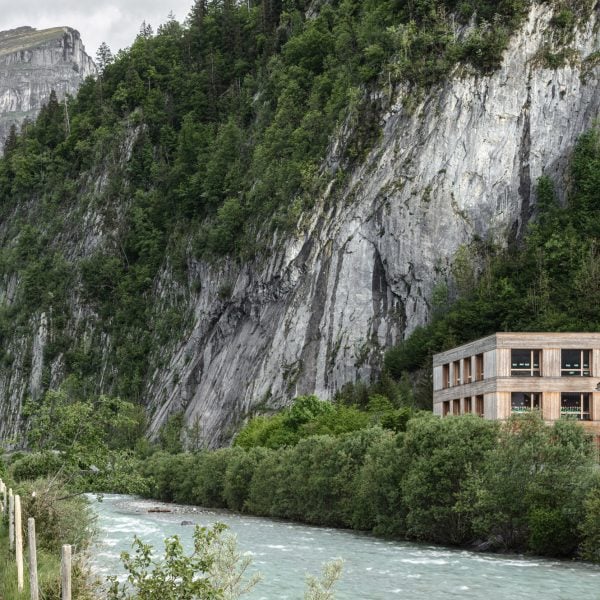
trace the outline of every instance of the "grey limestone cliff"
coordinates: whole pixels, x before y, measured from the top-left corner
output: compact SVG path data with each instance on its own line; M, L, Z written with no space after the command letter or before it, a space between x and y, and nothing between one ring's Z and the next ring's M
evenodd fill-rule
M554 42L551 29L552 8L545 4L534 4L523 26L511 39L500 68L487 76L459 67L448 81L415 100L407 89L397 90L385 104L390 107L381 118L382 135L365 160L350 172L343 187L318 198L311 213L303 215L296 236L273 239L271 255L243 265L226 261L216 264L188 259L187 282L177 282L168 263L154 287L156 304L176 305L190 317L187 330L171 349L157 348L149 360L154 369L144 387L151 418L150 432L155 434L171 412L183 410L189 423L198 418L208 445L225 444L245 417L258 408L285 406L296 394L314 393L329 399L344 383L371 377L385 349L428 320L434 286L449 279L455 254L477 238L502 243L519 232L535 210L535 183L545 173L563 186L570 153L579 135L596 120L600 108L599 9L573 34L563 66L549 68L543 57ZM18 431L20 406L25 396L37 394L44 371L52 386L61 380L62 356L44 365L44 346L48 343L53 315L39 315L31 321L30 339L16 338L9 344L14 364L0 373L0 395L11 400L0 407L0 439ZM112 227L93 200L106 184L106 172L80 184L90 202L76 209L85 216L77 239L67 250L69 257L85 257L109 243ZM72 330L86 343L94 338L107 356L112 341L104 335L93 337L97 316L78 303L76 289L72 290ZM332 143L325 167L334 181L343 138L354 126L349 120ZM7 279L0 292L10 300L17 282ZM136 133L133 128L121 149L125 161ZM103 385L104 371L99 374L99 388ZM106 372L119 367L107 364Z
M570 44L574 56L560 68L547 68L541 56L551 43L550 22L553 11L546 5L534 5L522 29L512 38L500 69L488 77L459 70L445 86L432 90L414 109L408 110L404 90L400 92L382 121L383 135L366 160L352 175L340 202L323 198L303 234L289 241L264 266L249 265L240 270L214 270L201 263L193 265L205 287L193 303L195 327L164 369L157 371L148 391L155 410L152 427L155 432L170 411L184 409L188 421L199 417L209 442L214 445L225 441L243 416L261 403L277 406L297 394L314 393L329 399L345 382L370 378L373 363L380 362L382 350L428 320L434 285L447 279L456 250L477 238L503 243L531 217L536 180L545 173L560 183L576 138L594 122L600 110L598 11L577 33ZM230 299L214 301L224 280L233 286ZM336 164L336 150L333 146L328 162Z
M96 68L91 58L87 55L79 33L74 29L67 27L58 27L39 31L30 27L21 27L16 29L0 32L0 153L12 124L20 126L26 118L34 119L42 106L46 103L53 89L56 93L61 100L66 94L74 95L85 78L96 73Z

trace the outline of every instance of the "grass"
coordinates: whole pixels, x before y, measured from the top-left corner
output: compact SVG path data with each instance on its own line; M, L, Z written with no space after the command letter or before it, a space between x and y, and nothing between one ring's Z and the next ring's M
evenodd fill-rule
M24 553L24 590L20 594L17 589L17 575L14 554L9 553L8 528L4 523L0 528L0 600L17 600L30 598L29 581L29 572L27 563L28 555L26 549ZM38 578L43 600L48 600L59 597L60 558L43 551L38 551Z
M30 600L28 557L27 548L24 549L24 589L20 594L17 589L17 574L14 556L9 550L8 527L4 522L0 527L0 600ZM40 598L44 600L60 600L60 557L58 553L52 553L38 548L38 579L40 591ZM93 600L95 597L85 572L74 564L73 573L73 598L80 600ZM26 530L24 536L24 545L26 545Z

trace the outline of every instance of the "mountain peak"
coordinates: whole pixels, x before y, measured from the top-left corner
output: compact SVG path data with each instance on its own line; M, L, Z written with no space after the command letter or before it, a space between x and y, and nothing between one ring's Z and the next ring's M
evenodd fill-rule
M68 26L60 26L39 30L29 26L24 26L0 32L0 153L11 126L15 125L20 126L25 119L34 119L42 106L46 103L53 89L56 93L61 100L66 94L75 94L85 78L96 73L96 68L92 60L87 54L78 31Z

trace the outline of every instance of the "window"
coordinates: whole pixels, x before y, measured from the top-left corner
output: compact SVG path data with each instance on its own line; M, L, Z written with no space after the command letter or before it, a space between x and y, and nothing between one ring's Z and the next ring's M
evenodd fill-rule
M484 416L484 396L482 395L478 395L475 399L475 414L482 417Z
M454 399L452 402L452 414L457 415L461 414L460 413L460 399Z
M467 414L471 413L472 412L471 403L471 399L472 398L468 397L464 399L464 413Z
M580 420L590 420L590 393L569 392L569 393L561 393L561 417L570 418Z
M463 382L465 383L469 383L472 381L471 370L471 357L463 359Z
M511 395L511 407L512 413L518 413L527 412L533 410L541 410L541 393L512 392Z
M520 349L513 349L511 352L511 376L540 376L540 350Z
M442 368L442 384L443 388L447 388L450 387L450 379L449 368L449 364L444 364Z
M449 414L450 408L450 402L448 401L444 401L443 404L443 416L447 416Z
M475 381L480 381L484 379L484 359L483 354L478 354L475 358Z
M569 350L563 349L561 352L561 376L591 376L590 365L590 350Z
M460 376L460 361L455 361L453 364L453 372L454 370L453 379L453 385L460 385L461 381Z

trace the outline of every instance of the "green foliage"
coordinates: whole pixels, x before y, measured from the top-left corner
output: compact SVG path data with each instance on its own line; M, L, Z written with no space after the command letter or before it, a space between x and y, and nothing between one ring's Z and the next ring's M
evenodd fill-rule
M138 470L138 460L133 451L144 431L145 420L143 411L140 407L116 398L104 397L85 399L80 395L82 391L75 380L70 379L58 390L49 390L40 401L27 403L24 413L28 419L28 445L35 452L13 458L9 470L16 481L28 481L47 476L52 477L60 475L68 479L69 489L81 491L108 491L126 493L148 493L149 481Z
M156 452L141 462L140 469L150 482L148 494L152 497L166 501L177 501L183 503L192 502L192 491L193 479L190 472L198 457L192 454L180 454L174 455L163 452Z
M58 554L62 544L70 544L81 550L85 550L92 540L94 530L93 526L94 518L93 512L85 498L79 495L71 493L66 484L66 479L54 475L52 477L22 482L16 488L15 493L20 493L25 523L28 517L35 517L38 544L40 548Z
M159 444L162 450L174 454L179 453L183 451L183 443L182 438L184 423L184 416L183 412L177 412L169 416L159 433Z
M128 575L128 586L120 585L114 577L107 596L109 600L125 600L129 599L146 600L220 600L224 598L223 593L210 580L209 573L215 561L211 548L224 530L225 526L218 524L211 529L196 527L194 534L194 550L192 554L186 555L178 537L174 536L165 540L165 552L163 560L153 560L153 548L136 537L134 543L134 554L123 553L121 557Z
M546 426L538 414L531 414L512 419L502 427L500 438L493 448L488 449L481 468L474 470L472 477L463 490L465 506L470 513L476 534L496 536L497 545L513 549L527 549L537 554L572 555L577 548L580 538L578 528L584 519L585 497L591 485L594 467L591 445L583 429L571 422L559 421L552 427Z
M356 478L353 502L352 527L388 536L401 536L405 534L407 509L402 497L402 482L408 466L403 450L403 434L395 435L390 431L377 440L368 448L363 465Z
M40 452L55 451L60 453L62 462L69 465L88 467L93 464L100 465L106 460L110 449L132 447L141 433L143 414L132 404L119 399L103 396L93 399L84 399L79 396L80 390L68 380L59 390L49 390L39 402L31 402L25 407L24 414L29 421L28 442L29 447Z
M263 448L251 448L244 452L237 452L233 454L227 466L223 488L223 500L226 506L231 509L240 512L244 512L247 510L246 503L248 499L250 491L250 486L256 470L261 461L268 455L268 451Z
M316 435L338 435L364 429L375 422L388 424L391 428L402 427L411 411L398 411L385 399L385 406L373 405L371 411L360 410L357 406L347 406L341 403L332 403L320 400L315 396L302 396L295 399L291 407L269 417L265 416L253 417L235 438L235 445L247 449L258 446L276 449L281 447L294 445L304 438Z
M598 530L596 526L598 481L591 441L579 423L559 421L550 428L535 413L516 417L505 423L491 422L471 415L441 419L428 413L416 413L400 433L374 426L336 435L315 435L302 438L294 444L273 449L265 447L236 447L190 454L155 453L139 465L149 482L148 495L164 500L226 508L263 516L298 520L314 524L361 529L389 536L454 545L467 545L476 539L487 541L495 548L556 556L574 556L580 553L597 561ZM383 403L382 398L373 398L374 403Z
M582 548L582 555L584 559L600 563L600 488L597 481L596 486L590 491L585 501L585 516L580 528L580 532L583 539Z
M235 439L235 445L246 449L253 447L260 446L270 448L276 448L288 445L292 445L298 441L298 436L295 431L290 431L285 425L284 415L281 414L270 417L261 416L253 417L248 423L237 435Z
M63 460L59 455L47 451L24 455L11 462L10 468L10 472L15 481L18 482L29 480L34 480L54 474L60 470L63 465Z
M194 480L192 491L194 502L203 506L212 507L221 507L225 506L223 498L226 471L230 462L234 456L240 452L237 448L224 448L211 452L204 452L197 457L193 474Z
M463 544L473 537L470 523L456 507L465 482L474 466L481 462L486 452L494 447L498 428L497 422L486 421L474 416L442 419L429 415L412 420L409 424L404 441L405 459L410 462L403 483L403 500L407 507L407 532L418 539L425 539L447 544Z

